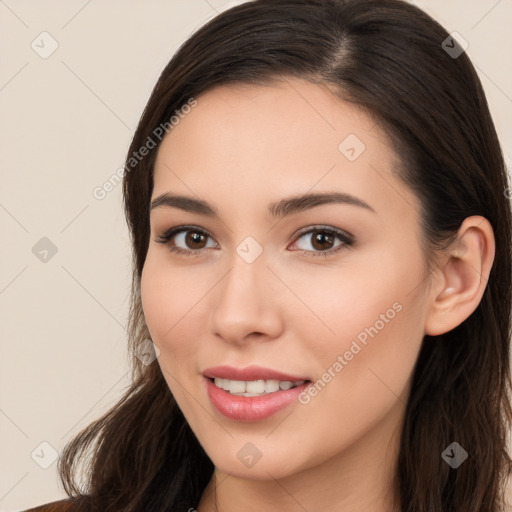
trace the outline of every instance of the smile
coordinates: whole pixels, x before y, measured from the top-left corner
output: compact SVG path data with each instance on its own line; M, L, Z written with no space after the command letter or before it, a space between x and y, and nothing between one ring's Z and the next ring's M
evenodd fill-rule
M287 390L304 384L305 380L300 380L295 382L287 381L280 381L271 379L267 380L260 379L251 381L233 380L218 378L214 378L214 385L226 391L232 395L248 397L255 397L277 392L280 390Z
M238 381L223 379L204 378L206 386L206 393L212 405L221 415L232 420L247 422L251 422L263 420L297 403L299 395L310 385L312 381L282 381L272 380ZM263 391L258 393L247 391L252 389L261 390L263 385ZM229 387L228 391L221 386Z

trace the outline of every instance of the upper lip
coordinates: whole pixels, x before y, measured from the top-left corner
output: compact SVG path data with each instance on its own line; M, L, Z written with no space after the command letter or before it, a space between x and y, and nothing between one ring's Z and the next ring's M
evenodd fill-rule
M265 380L272 380L296 382L302 380L310 380L306 377L289 375L279 371L254 365L248 366L244 368L237 368L224 365L222 366L210 367L203 371L203 376L210 378L220 378L232 380L246 381Z

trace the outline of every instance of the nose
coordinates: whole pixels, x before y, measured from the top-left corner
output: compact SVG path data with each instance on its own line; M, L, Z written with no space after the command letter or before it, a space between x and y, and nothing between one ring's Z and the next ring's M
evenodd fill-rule
M276 276L267 266L267 262L262 255L250 264L235 254L231 268L216 287L213 297L214 306L210 320L210 328L212 333L226 342L237 344L245 344L250 339L263 341L277 338L281 333L283 325L283 317L281 312L284 290L282 284Z

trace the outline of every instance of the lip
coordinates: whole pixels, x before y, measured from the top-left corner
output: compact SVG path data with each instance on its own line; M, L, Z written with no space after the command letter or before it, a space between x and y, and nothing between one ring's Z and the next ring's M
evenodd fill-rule
M228 392L216 386L211 378L205 376L206 389L209 399L218 412L229 419L246 422L252 422L265 419L284 409L294 403L297 404L299 395L312 383L308 381L299 386L286 390L281 390L256 397L248 397L232 395Z
M220 378L232 380L250 381L261 380L270 380L289 381L294 382L302 380L312 380L308 377L302 376L295 376L287 374L271 369L253 365L243 368L237 368L224 365L209 368L203 371L203 375L208 378Z

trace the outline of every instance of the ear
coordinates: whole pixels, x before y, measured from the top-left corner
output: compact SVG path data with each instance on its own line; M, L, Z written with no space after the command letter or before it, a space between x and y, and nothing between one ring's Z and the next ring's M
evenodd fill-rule
M433 272L429 298L429 304L425 322L425 334L434 336L448 332L458 326L474 312L480 302L486 287L494 259L495 251L495 242L493 230L488 220L480 216L471 216L464 220L458 231L456 240L447 248L438 262L438 269Z

